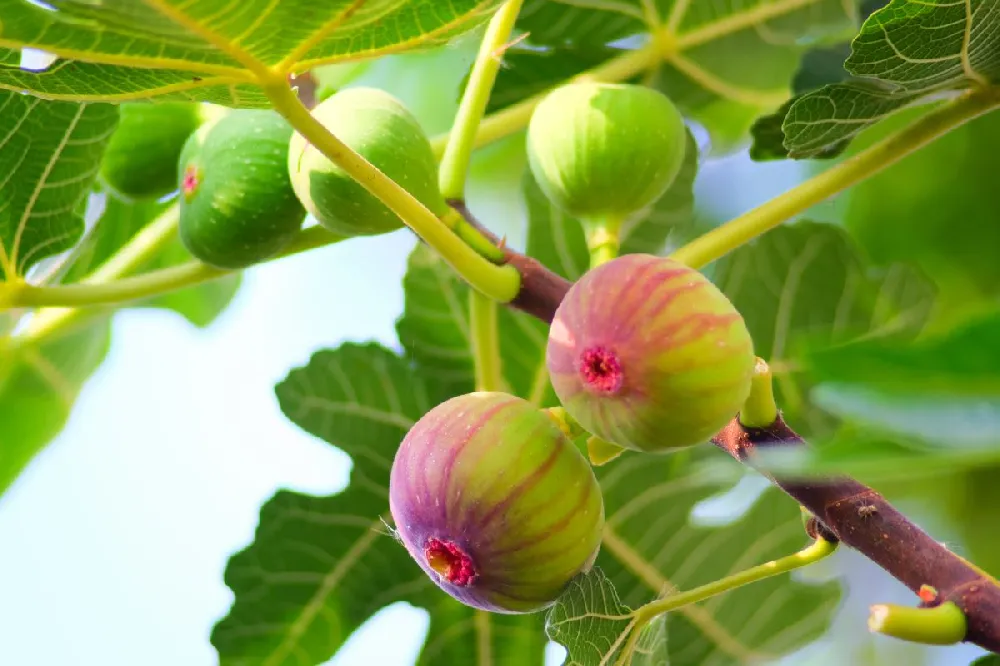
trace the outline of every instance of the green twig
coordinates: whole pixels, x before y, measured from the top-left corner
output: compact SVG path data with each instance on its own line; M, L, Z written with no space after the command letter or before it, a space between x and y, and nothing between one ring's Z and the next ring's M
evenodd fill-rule
M513 301L520 289L520 275L514 266L498 266L476 252L418 200L397 183L388 177L332 134L304 107L292 89L283 81L265 83L264 89L272 104L307 141L399 216L401 220L432 248L467 282L475 289L503 303Z
M470 290L470 326L471 348L474 361L476 391L500 391L504 389L499 342L497 315L498 305L495 301L474 290Z
M694 268L701 268L796 215L884 169L955 128L997 107L1000 103L1000 95L997 91L984 89L970 92L917 120L907 127L793 188L781 195L705 234L674 252L671 257Z
M485 112L501 61L503 48L509 39L523 0L507 0L491 19L483 38L464 93L461 100L440 164L439 181L441 192L445 199L464 200L467 173L479 126Z
M751 391L739 415L740 423L746 427L753 428L764 428L774 423L778 416L778 410L774 396L772 374L771 369L765 361L758 357L753 372L751 383Z
M606 219L598 221L583 221L583 227L590 256L590 267L593 268L616 258L620 250L620 231L624 221L620 219Z
M873 605L870 610L868 625L871 631L912 642L934 645L949 645L961 642L965 637L967 630L966 617L960 608L952 602L946 602L938 606L927 608L906 607L890 604Z

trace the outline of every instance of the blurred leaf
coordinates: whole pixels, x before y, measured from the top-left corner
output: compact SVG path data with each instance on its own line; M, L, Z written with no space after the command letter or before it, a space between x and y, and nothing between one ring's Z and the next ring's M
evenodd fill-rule
M986 655L977 659L969 665L971 666L1000 666L1000 655L993 654L991 655Z
M850 421L898 435L916 438L935 449L972 448L1000 450L1000 354L1000 313L958 327L947 335L928 337L903 345L898 341L871 339L813 352L808 357L811 372L821 383L812 396L818 404Z
M997 509L1000 505L1000 483L996 483L1000 475L1000 456L996 463L962 471L953 475L943 483L937 484L929 494L934 500L941 500L948 523L959 535L965 550L961 554L995 577L1000 577L1000 531L983 528L996 523Z
M71 248L84 232L83 210L87 195L96 176L104 149L118 121L118 110L114 106L102 104L80 104L44 101L14 92L0 90L0 232L0 279L9 281L22 276L39 260ZM5 7L4 30L8 26Z
M1000 226L996 220L996 191L993 173L1000 169L1000 153L992 148L1000 139L1000 114L993 112L954 130L912 155L852 188L840 202L844 223L873 261L882 264L909 262L923 270L943 293L938 305L949 307L935 315L946 328L953 316L965 316L964 309L978 307L981 301L992 302L1000 293L1000 263L996 259L995 248L1000 247ZM859 150L916 118L925 110L917 109L890 118L860 137L851 148ZM961 165L961 170L942 169L942 165Z
M807 348L819 348L853 339L859 335L886 337L890 345L919 331L932 304L933 293L923 278L901 265L878 271L866 263L842 228L826 224L802 221L775 229L717 262L711 276L742 314L754 339L755 353L770 362L775 373L779 401L789 420L802 425L809 437L829 429L830 423L805 400L809 378L796 371L799 360Z
M469 344L469 288L439 256L421 243L411 254L404 282L405 302L404 314L397 323L397 331L403 348L419 369L450 392L456 394L472 391L474 386L474 368ZM545 324L521 312L501 307L498 314L503 372L510 389L513 393L542 405L554 404L554 396L549 388L547 370L543 360L548 330Z
M196 3L168 0L152 3L59 0L52 2L57 11L28 0L5 0L0 48L15 49L29 47L44 50L63 58L41 73L24 70L4 58L0 63L0 88L26 90L43 97L83 100L121 100L156 96L180 100L204 100L237 107L267 106L259 83L260 71L301 72L322 65L379 56L386 53L441 44L487 19L499 0L454 0L444 3L427 0L372 0L362 3L340 0L334 2L247 0L236 10L227 0L202 0Z
M483 617L449 598L434 585L389 532L388 481L395 450L412 423L447 396L419 377L403 359L376 345L345 344L336 350L316 352L307 366L292 371L275 389L283 412L300 427L348 453L354 461L348 488L330 497L312 497L282 490L264 506L254 543L231 559L224 578L237 597L229 615L217 624L211 636L222 665L314 665L327 661L359 626L382 607L403 600L429 609L432 629L420 663L469 663L474 660L482 635L489 639L492 663L542 664L544 645L539 616Z
M605 495L607 521L603 546L597 562L610 579L625 605L635 608L656 597L705 584L752 566L794 553L806 544L798 506L777 490L769 489L743 514L730 523L713 526L693 524L690 514L693 506L730 488L706 467L685 463L674 455L651 455L627 454L597 472ZM774 658L798 648L825 632L839 599L837 583L814 586L793 581L787 574L754 583L696 605L681 608L667 616L668 649L671 664L738 663Z
M698 151L693 137L688 133L685 161L675 181L665 194L646 211L624 225L621 234L622 253L662 253L668 244L678 245L694 232L694 183L698 168ZM545 197L529 172L524 175L524 190L529 219L527 253L555 272L574 281L588 269L589 255L580 222L568 216L556 207Z
M746 2L691 2L626 0L612 3L555 3L544 0L528 0L519 19L518 28L529 33L532 45L595 52L622 38L650 33L650 26L672 26L674 35L666 41L674 47L655 72L653 84L674 99L683 112L710 132L714 152L729 151L742 142L754 118L777 107L788 95L789 81L797 68L799 56L818 40L844 37L857 26L854 3L837 0L817 0L809 2L775 2L771 0L750 0ZM594 65L580 65L580 70Z
M9 346L9 340L0 339L0 425L0 496L6 490L35 455L64 428L82 386L102 362L110 346L110 323L104 320L63 337L37 346Z
M600 568L595 568L576 577L547 615L545 628L549 638L563 645L568 650L565 666L602 666L615 663L619 659L636 621L628 607L622 604L613 585ZM667 647L662 644L663 653Z
M1000 80L1000 48L994 38L1000 19L988 0L969 0L963 3L946 0L893 0L887 6L868 17L854 41L844 68L855 77L843 82L831 84L798 98L789 108L782 126L785 134L784 145L791 158L806 158L835 154L860 131L902 108L930 98Z
M80 245L75 259L63 282L76 282L92 273L152 222L169 211L175 202L127 201L109 193L104 195L104 210L94 227ZM239 272L203 284L168 293L143 302L143 306L170 309L183 316L194 325L203 327L209 325L231 302L238 290L242 279ZM174 266L194 260L176 235L135 272L150 271Z

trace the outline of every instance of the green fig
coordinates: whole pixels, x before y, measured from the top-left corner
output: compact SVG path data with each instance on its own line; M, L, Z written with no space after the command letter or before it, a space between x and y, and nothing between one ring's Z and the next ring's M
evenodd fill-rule
M466 605L493 612L522 613L538 611L554 603L573 577L592 566L600 546L604 521L604 508L600 487L585 458L548 414L525 400L504 393L480 392L455 397L433 408L410 429L397 452L391 470L389 496L390 508L400 540L414 559L440 588Z
M119 194L132 199L158 199L177 190L176 165L186 140L204 123L221 113L220 108L202 104L179 102L159 103L127 103L120 105L119 125L110 139L103 156L100 171L103 181Z
M180 236L183 243L193 256L211 265L228 269L243 268L273 256L288 244L304 223L305 211L293 192L287 170L287 150L292 128L282 116L271 110L235 110L211 125L207 125L190 137L184 148L179 165L179 176L181 183Z
M436 162L430 142L417 121L399 100L382 90L371 88L347 88L336 93L314 108L313 116L340 140L405 189L437 215L443 215L448 209L438 187ZM335 165L297 132L289 143L288 168L295 191L307 210L323 226L334 233L345 236L376 235L402 228L403 223L396 214L344 171Z
M701 273L671 259L631 253L594 268L573 285L558 308L550 328L546 359L553 387L567 413L586 430L603 439L626 448L649 452L695 445L707 441L737 415L749 395L755 363L752 340L744 320L725 295Z
M653 204L672 185L682 166L686 150L686 130L682 116L666 96L650 88L636 85L585 82L569 84L554 90L541 101L532 114L527 133L527 147L530 170L543 193L558 207L570 215L585 221L623 220Z

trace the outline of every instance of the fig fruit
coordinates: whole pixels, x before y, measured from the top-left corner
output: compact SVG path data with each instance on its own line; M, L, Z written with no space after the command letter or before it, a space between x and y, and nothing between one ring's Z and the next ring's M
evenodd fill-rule
M286 245L301 227L305 217L305 211L293 192L286 167L288 143L293 130L284 118L272 110L244 110L231 112L214 123L203 127L190 137L184 148L179 165L181 194L179 227L181 240L192 255L208 264L227 269L246 267L275 255Z
M555 313L548 337L546 360L553 387L568 414L589 432L622 447L645 452L697 445L711 438L739 412L749 394L755 361L751 336L743 319L725 295L701 273L669 258L629 253L592 269L573 285Z
M603 500L596 478L582 454L547 414L523 399L502 393L478 392L453 398L432 409L411 428L396 454L390 478L390 507L400 539L410 554L439 587L462 603L479 609L503 613L531 613L551 605L575 575L590 568L599 550L604 520Z
M652 204L666 192L680 171L686 151L686 130L682 116L666 96L647 87L636 85L587 82L569 84L554 90L541 101L532 114L527 133L527 146L530 170L543 193L559 208L582 220L623 220Z
M381 90L372 88L348 88L336 93L315 107L312 112L315 118L340 140L405 189L437 215L443 215L448 209L439 189L436 162L430 142L415 118L398 99ZM297 132L289 143L288 168L296 194L310 214L323 226L334 233L345 236L376 235L402 228L403 223L395 213L313 146Z
M132 199L160 198L177 190L176 165L185 142L199 126L213 115L213 108L207 105L183 102L160 103L126 103L121 105L119 123L106 148L101 165L101 175L104 182L118 193Z

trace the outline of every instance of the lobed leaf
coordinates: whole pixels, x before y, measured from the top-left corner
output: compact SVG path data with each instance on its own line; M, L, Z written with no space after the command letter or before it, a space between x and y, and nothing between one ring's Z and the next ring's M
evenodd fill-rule
M892 0L888 5L869 16L851 46L851 53L844 66L852 76L849 80L830 84L796 98L789 106L782 122L783 144L788 156L795 158L828 157L839 153L855 135L885 117L907 106L972 88L996 83L1000 78L1000 51L993 36L1000 22L1000 8L988 0L953 2L949 0Z
M118 108L104 104L81 104L47 101L0 89L0 279L10 281L24 276L30 268L42 259L72 248L84 231L83 208L97 173L103 151L118 121Z
M97 4L89 0L52 0L50 8L28 0L7 0L0 29L0 48L15 50L28 47L48 52L60 58L50 67L40 72L21 69L4 58L0 63L0 88L28 91L38 96L62 99L116 101L152 97L208 101L236 107L267 106L259 84L272 75L301 72L317 66L437 45L485 21L500 0L454 0L444 3L427 0L338 0L318 3L311 0L272 2L268 0L201 0L195 3L178 0L108 0Z

